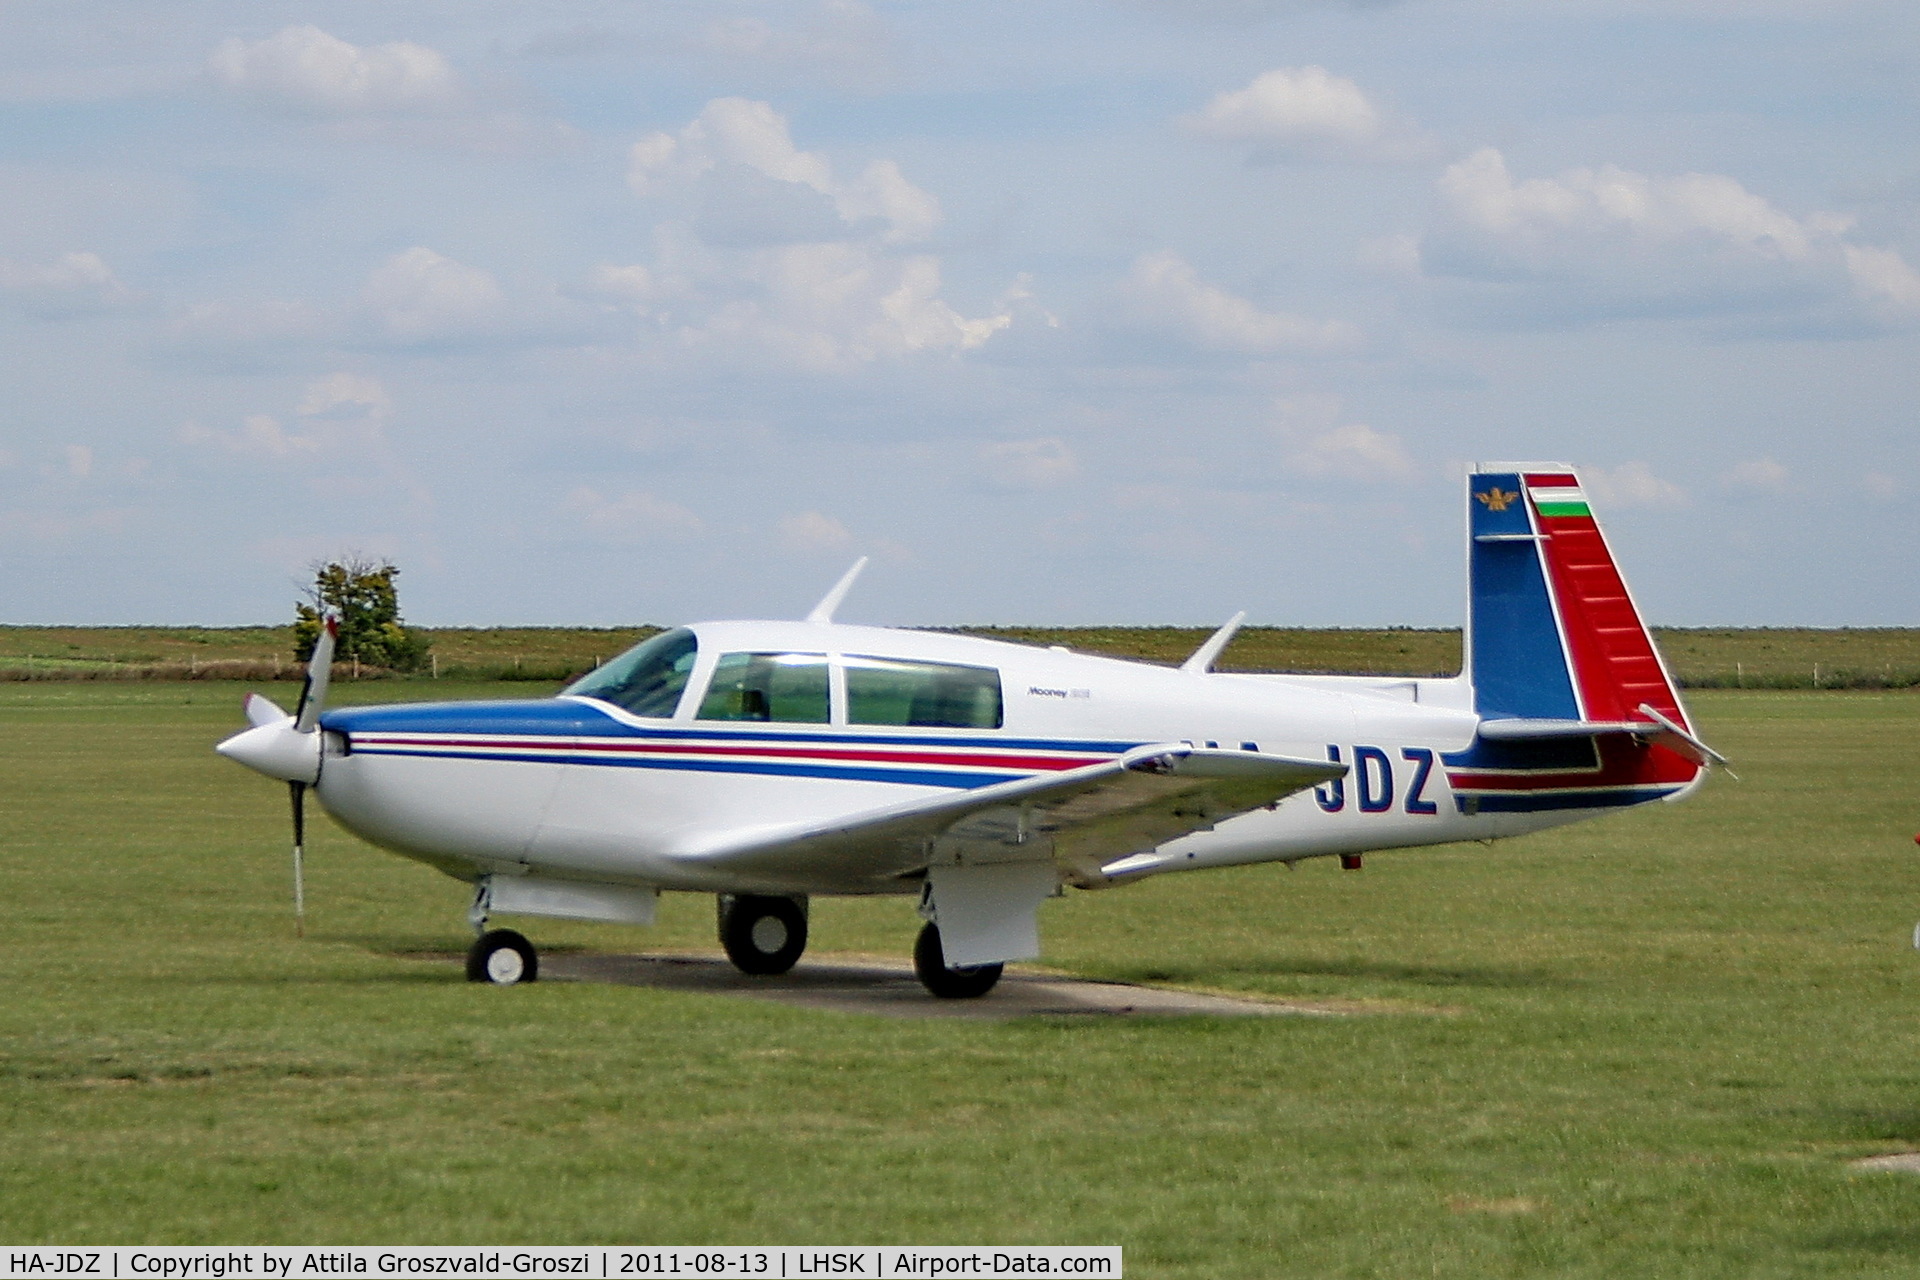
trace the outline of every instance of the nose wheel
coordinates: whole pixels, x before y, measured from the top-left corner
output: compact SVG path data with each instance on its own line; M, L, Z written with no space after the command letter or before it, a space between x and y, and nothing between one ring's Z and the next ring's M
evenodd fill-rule
M538 974L538 957L533 945L523 936L514 930L500 929L483 933L470 948L467 959L466 972L468 980L496 985L516 985L536 981Z

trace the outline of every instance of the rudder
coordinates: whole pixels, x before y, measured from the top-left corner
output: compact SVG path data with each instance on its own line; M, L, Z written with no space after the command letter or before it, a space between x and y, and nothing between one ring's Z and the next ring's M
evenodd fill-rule
M1469 605L1464 667L1482 718L1616 722L1647 719L1638 709L1644 705L1691 731L1679 695L1624 581L1575 471L1565 464L1483 465L1469 475Z

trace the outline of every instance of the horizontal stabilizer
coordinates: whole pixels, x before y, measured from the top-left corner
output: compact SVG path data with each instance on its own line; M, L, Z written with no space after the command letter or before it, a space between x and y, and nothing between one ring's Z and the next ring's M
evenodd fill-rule
M1686 730L1650 706L1643 704L1636 710L1648 719L1631 721L1591 721L1545 718L1504 718L1483 721L1479 727L1479 737L1492 742L1513 742L1628 734L1647 742L1664 747L1697 765L1728 765L1727 759Z
M935 846L969 863L1053 860L1069 880L1097 881L1099 866L1273 803L1347 773L1347 765L1254 752L1196 748L1183 742L1136 747L1113 760L912 802L846 820L760 832L682 851L682 855L774 881L818 877L822 872L873 879L913 875L926 867Z

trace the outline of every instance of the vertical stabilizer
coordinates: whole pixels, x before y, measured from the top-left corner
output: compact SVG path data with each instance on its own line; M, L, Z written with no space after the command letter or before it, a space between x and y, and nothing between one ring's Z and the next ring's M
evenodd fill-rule
M1564 464L1484 465L1469 475L1470 593L1466 667L1481 717L1612 722L1644 720L1643 704L1684 728L1691 728L1674 684L1633 601L1575 471Z

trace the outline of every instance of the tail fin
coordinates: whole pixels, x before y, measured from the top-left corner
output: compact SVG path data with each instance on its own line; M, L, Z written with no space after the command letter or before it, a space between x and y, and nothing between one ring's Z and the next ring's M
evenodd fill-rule
M1692 731L1676 687L1627 588L1574 470L1563 464L1485 464L1469 475L1470 595L1465 668L1481 718L1620 723L1664 718L1689 735Z

